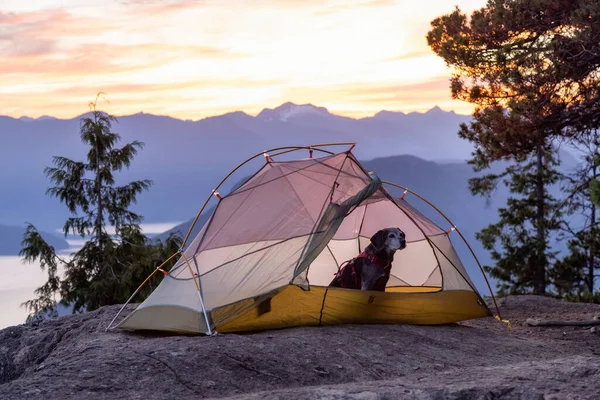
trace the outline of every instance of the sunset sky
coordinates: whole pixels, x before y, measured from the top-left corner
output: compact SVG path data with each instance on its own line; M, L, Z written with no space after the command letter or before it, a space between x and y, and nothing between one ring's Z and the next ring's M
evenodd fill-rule
M195 120L239 109L253 115L266 107L275 107L287 101L325 106L334 113L356 117L371 115L382 109L398 111L424 111L436 105L467 115L472 110L468 104L450 99L448 85L449 72L442 61L427 47L425 36L434 17L450 12L456 4L465 12L484 6L486 0L279 0L108 0L103 4L86 0L1 0L0 8L0 115L39 117L45 114L69 119L87 111L87 104L99 90L107 93L111 103L101 108L117 115L145 112Z

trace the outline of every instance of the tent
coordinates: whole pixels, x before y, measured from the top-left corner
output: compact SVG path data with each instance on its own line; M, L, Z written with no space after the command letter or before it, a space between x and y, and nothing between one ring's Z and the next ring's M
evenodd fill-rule
M262 155L258 154L242 163L220 183L204 204L203 209L214 195L218 204L213 214L189 244L173 256L179 259L168 272L159 267L153 272L164 271L164 278L155 290L130 314L112 326L125 305L106 329L157 330L187 333L238 332L299 326L350 323L383 323L442 324L489 316L491 312L476 289L448 236L456 229L443 230L406 201L405 194L395 198L375 173L364 169L354 156L350 150L336 153L325 149L326 145L319 145L272 149L264 153L265 161L261 168L244 183L224 197L216 191L226 179L242 165ZM384 227L399 227L406 233L407 247L396 254L385 293L327 287L341 264L356 256L368 245L370 236ZM310 156L302 159L278 160L279 155L308 148Z

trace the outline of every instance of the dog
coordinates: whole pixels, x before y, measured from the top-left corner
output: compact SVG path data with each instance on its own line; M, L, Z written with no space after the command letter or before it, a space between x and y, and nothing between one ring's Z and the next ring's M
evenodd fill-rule
M329 286L361 290L366 291L384 291L390 276L391 267L394 257L395 251L406 249L406 242L405 233L399 228L388 228L380 230L370 238L370 243L359 256L342 264L335 275Z

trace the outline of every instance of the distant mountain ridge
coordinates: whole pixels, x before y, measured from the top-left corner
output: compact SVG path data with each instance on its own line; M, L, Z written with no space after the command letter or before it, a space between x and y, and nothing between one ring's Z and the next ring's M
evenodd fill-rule
M444 160L444 171L456 168L468 171L449 179L464 188L471 169L464 162L471 154L474 146L458 137L459 124L471 121L471 117L444 111L437 106L424 113L381 111L369 117L353 118L337 115L320 106L288 102L274 108L266 108L255 116L236 111L194 121L143 113L119 117L112 130L122 135L122 144L135 140L144 141L145 147L136 157L130 169L116 176L118 185L134 179L152 179L154 183L149 192L142 193L132 209L144 216L144 223L163 223L173 221L185 221L197 213L200 205L226 174L253 154L260 154L257 158L238 170L219 190L224 193L228 192L239 178L253 173L265 161L260 155L263 150L276 147L338 142L357 142L353 152L359 159L383 164L386 157L405 156L400 168L394 164L383 167L382 173L393 173L394 181L407 186L416 185L427 190L441 191L447 183L437 175L427 175L431 161ZM50 183L42 170L52 164L52 157L60 155L83 161L86 151L79 137L79 118L59 119L47 116L33 119L27 117L15 118L0 116L0 203L0 224L21 226L28 220L41 230L55 232L69 215L62 203L44 194ZM423 169L409 174L410 164L418 165L424 159ZM308 157L306 150L278 157ZM331 150L342 151L349 147L338 147ZM466 219L472 215L466 211Z
M134 179L150 179L155 182L150 191L141 195L134 209L145 217L145 222L184 221L197 211L199 198L205 197L229 171L251 155L273 147L336 142L357 142L354 152L361 160L407 153L428 160L447 158L463 160L469 157L473 146L457 137L459 124L471 118L435 108L426 113L408 113L384 111L369 117L356 119L333 114L323 107L288 102L272 109L266 108L255 116L236 111L194 121L143 113L119 117L112 130L122 135L122 143L138 140L145 143L145 148L138 154L130 169L117 177L119 184ZM35 119L27 117L15 118L0 116L0 188L4 192L0 199L0 224L20 225L29 220L41 229L52 231L61 226L69 214L57 200L47 197L45 192L50 183L42 170L52 164L52 157L57 155L84 160L85 150L79 138L79 119L87 113L71 119L60 119L46 116ZM251 173L261 161L257 160L240 170L239 177ZM221 190L230 190L226 184Z
M25 226L12 226L0 225L0 256L12 256L17 255L21 249L21 244L25 230ZM69 246L68 242L59 236L46 232L41 231L40 233L45 240L58 251L67 249Z

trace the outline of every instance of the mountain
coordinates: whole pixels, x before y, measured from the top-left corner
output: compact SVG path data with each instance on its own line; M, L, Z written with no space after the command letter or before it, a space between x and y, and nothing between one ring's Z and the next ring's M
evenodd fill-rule
M356 119L333 114L323 107L306 104L286 103L278 107L265 109L254 117L239 111L193 121L142 113L118 117L118 123L114 124L113 131L122 135L122 143L139 140L145 143L145 147L137 156L130 169L118 175L118 183L136 179L150 179L155 182L150 191L140 195L134 210L142 214L147 223L184 220L197 211L199 199L206 197L225 174L248 157L269 148L335 142L357 142L355 153L361 160L401 154L411 154L427 160L445 159L449 158L463 160L469 157L473 147L456 135L460 123L469 121L470 117L448 112L435 108L425 113L407 113L383 111L371 117ZM0 115L0 187L3 193L0 197L0 223L18 226L29 220L40 228L51 231L61 226L68 215L63 205L44 194L49 182L43 171L46 166L52 166L52 156L64 156L83 161L86 152L79 137L79 117L71 119L59 119L47 116L35 119L24 116L17 119ZM251 173L263 160L261 156L236 172L237 177ZM232 188L226 184L221 190L226 191Z
M21 242L26 228L19 226L12 226L0 225L0 256L11 256L18 255L21 248ZM52 246L54 246L57 251L69 248L69 244L62 238L46 232L40 232L43 238Z
M430 162L439 160L456 166L469 157L473 149L471 144L459 138L457 134L460 124L469 121L471 117L441 110L437 106L424 113L382 111L370 117L356 119L333 114L325 108L309 104L296 104L288 102L275 108L266 108L255 116L237 111L193 121L142 113L119 117L113 128L123 139L121 143L139 140L145 143L145 147L136 157L130 169L117 176L117 184L136 179L151 179L154 183L149 192L142 193L132 209L145 217L144 223L160 223L172 221L184 221L197 212L200 205L226 174L247 158L268 148L337 142L357 142L353 152L360 160L366 160L401 155L411 155ZM79 137L79 117L65 120L46 116L35 119L24 117L18 119L0 116L0 188L3 194L0 198L0 224L21 225L26 221L32 222L40 229L52 231L61 226L69 215L62 203L44 194L50 182L43 172L45 167L52 165L52 157L57 155L83 160L86 152ZM265 161L260 155L238 170L219 190L225 194L236 180L253 172ZM307 151L277 157L307 157Z

